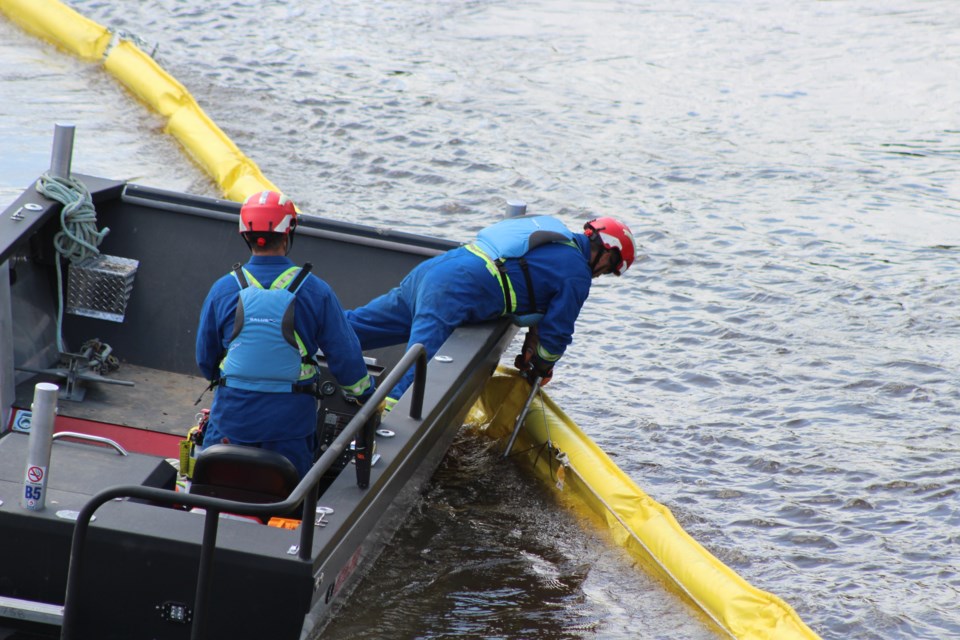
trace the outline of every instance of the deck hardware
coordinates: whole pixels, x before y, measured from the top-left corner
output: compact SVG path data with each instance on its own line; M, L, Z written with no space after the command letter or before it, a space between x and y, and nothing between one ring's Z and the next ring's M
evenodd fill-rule
M376 433L379 436L386 438L390 438L395 436L395 432L389 429L382 428L377 430Z
M299 545L291 545L288 549L286 553L288 554L286 555L297 555L299 550Z
M55 513L57 518L68 520L76 521L79 516L79 511L73 510L60 510ZM92 522L96 520L96 516L91 516L90 521Z
M329 524L329 520L325 520L326 516L330 515L334 513L334 509L330 507L322 506L318 505L316 508L316 516L314 524L319 527L324 527Z
M453 358L449 356L443 355L437 355L434 359L439 362L446 363L452 362Z
M188 624L192 622L193 616L193 612L186 604L175 602L166 602L162 605L159 605L155 608L159 611L161 619L182 624Z
M28 443L28 452L23 479L21 498L21 505L24 509L32 511L42 511L45 506L49 468L51 457L53 427L57 409L59 386L50 383L42 382L35 385L33 401L31 405L32 414L31 427Z
M105 377L102 373L109 368L104 366L104 362L112 350L108 345L98 344L85 344L82 353L60 353L61 359L66 361L66 365L43 369L26 367L16 367L21 371L51 375L56 376L65 380L65 389L61 390L58 398L79 402L83 401L87 391L86 383L92 382L128 386L135 386L135 382Z
M54 441L65 438L69 438L96 444L102 444L113 449L121 456L128 456L129 454L120 444L106 437L98 436L76 432L62 431L53 434L52 439ZM118 501L123 498L117 498Z
M50 168L49 172L52 176L63 179L70 179L71 171L72 158L75 134L75 125L70 123L55 123Z
M504 215L504 217L507 218L526 215L527 205L524 201L517 199L507 200Z
M99 253L100 254L73 261L67 277L65 311L71 314L118 322L123 322L139 265L138 260ZM109 349L108 345L97 343L96 348ZM86 357L100 355L97 351Z
M43 207L41 205L34 203L28 203L23 205L11 214L11 219L14 221L21 221L25 219L23 212L24 210L32 212L38 212L43 210Z

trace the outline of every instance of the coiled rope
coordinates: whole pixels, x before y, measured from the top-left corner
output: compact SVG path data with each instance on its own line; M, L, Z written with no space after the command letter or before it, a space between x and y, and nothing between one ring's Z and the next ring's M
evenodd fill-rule
M80 182L71 178L63 178L44 173L37 182L36 188L39 193L48 198L60 202L63 206L61 213L61 230L56 233L53 240L55 249L60 256L74 264L84 259L100 255L99 245L109 232L109 227L98 231L95 210L89 190ZM64 290L62 272L62 259L56 259L58 290L57 343L60 352L65 353L62 337L62 324L64 301Z

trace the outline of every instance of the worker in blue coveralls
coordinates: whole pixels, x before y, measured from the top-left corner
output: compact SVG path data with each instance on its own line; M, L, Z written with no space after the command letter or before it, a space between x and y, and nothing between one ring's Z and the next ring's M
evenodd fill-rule
M196 359L202 375L217 387L203 436L203 447L223 443L253 446L278 452L292 461L302 477L313 465L316 446L317 385L318 375L314 357L319 348L347 398L362 404L374 391L375 384L367 370L358 339L345 318L344 311L329 285L309 272L310 264L298 267L286 257L292 245L297 221L296 208L291 200L276 192L262 191L247 198L240 210L239 231L251 251L251 258L242 268L240 264L213 284L202 307L196 343Z
M406 342L408 346L421 342L431 359L457 326L490 320L509 314L519 318L521 326L531 326L515 364L529 380L540 377L542 385L551 379L553 368L573 339L574 324L589 293L592 279L604 274L622 275L633 263L636 251L634 238L626 224L606 216L586 222L583 233L574 233L552 216L521 216L501 221L481 231L475 243L446 252L415 267L397 287L361 307L345 312L364 350ZM386 408L391 408L414 379L412 368L390 392Z

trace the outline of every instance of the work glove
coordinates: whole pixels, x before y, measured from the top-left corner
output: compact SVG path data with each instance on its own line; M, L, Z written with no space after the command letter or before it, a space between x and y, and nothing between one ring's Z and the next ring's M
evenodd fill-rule
M516 356L514 364L517 369L522 373L531 369L531 360L535 353L539 341L536 329L536 327L530 327L527 332L520 353Z
M527 369L521 370L520 375L525 379L532 384L539 375L540 379L540 387L545 386L552 378L554 363L541 358L538 354L534 353L531 358Z

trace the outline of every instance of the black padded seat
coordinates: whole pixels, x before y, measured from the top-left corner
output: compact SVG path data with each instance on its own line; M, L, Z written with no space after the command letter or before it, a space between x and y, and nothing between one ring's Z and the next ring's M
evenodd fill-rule
M190 493L244 502L260 504L282 501L287 498L301 480L294 465L284 456L278 453L253 447L229 444L215 444L201 451L196 459ZM282 516L290 514L274 514Z

